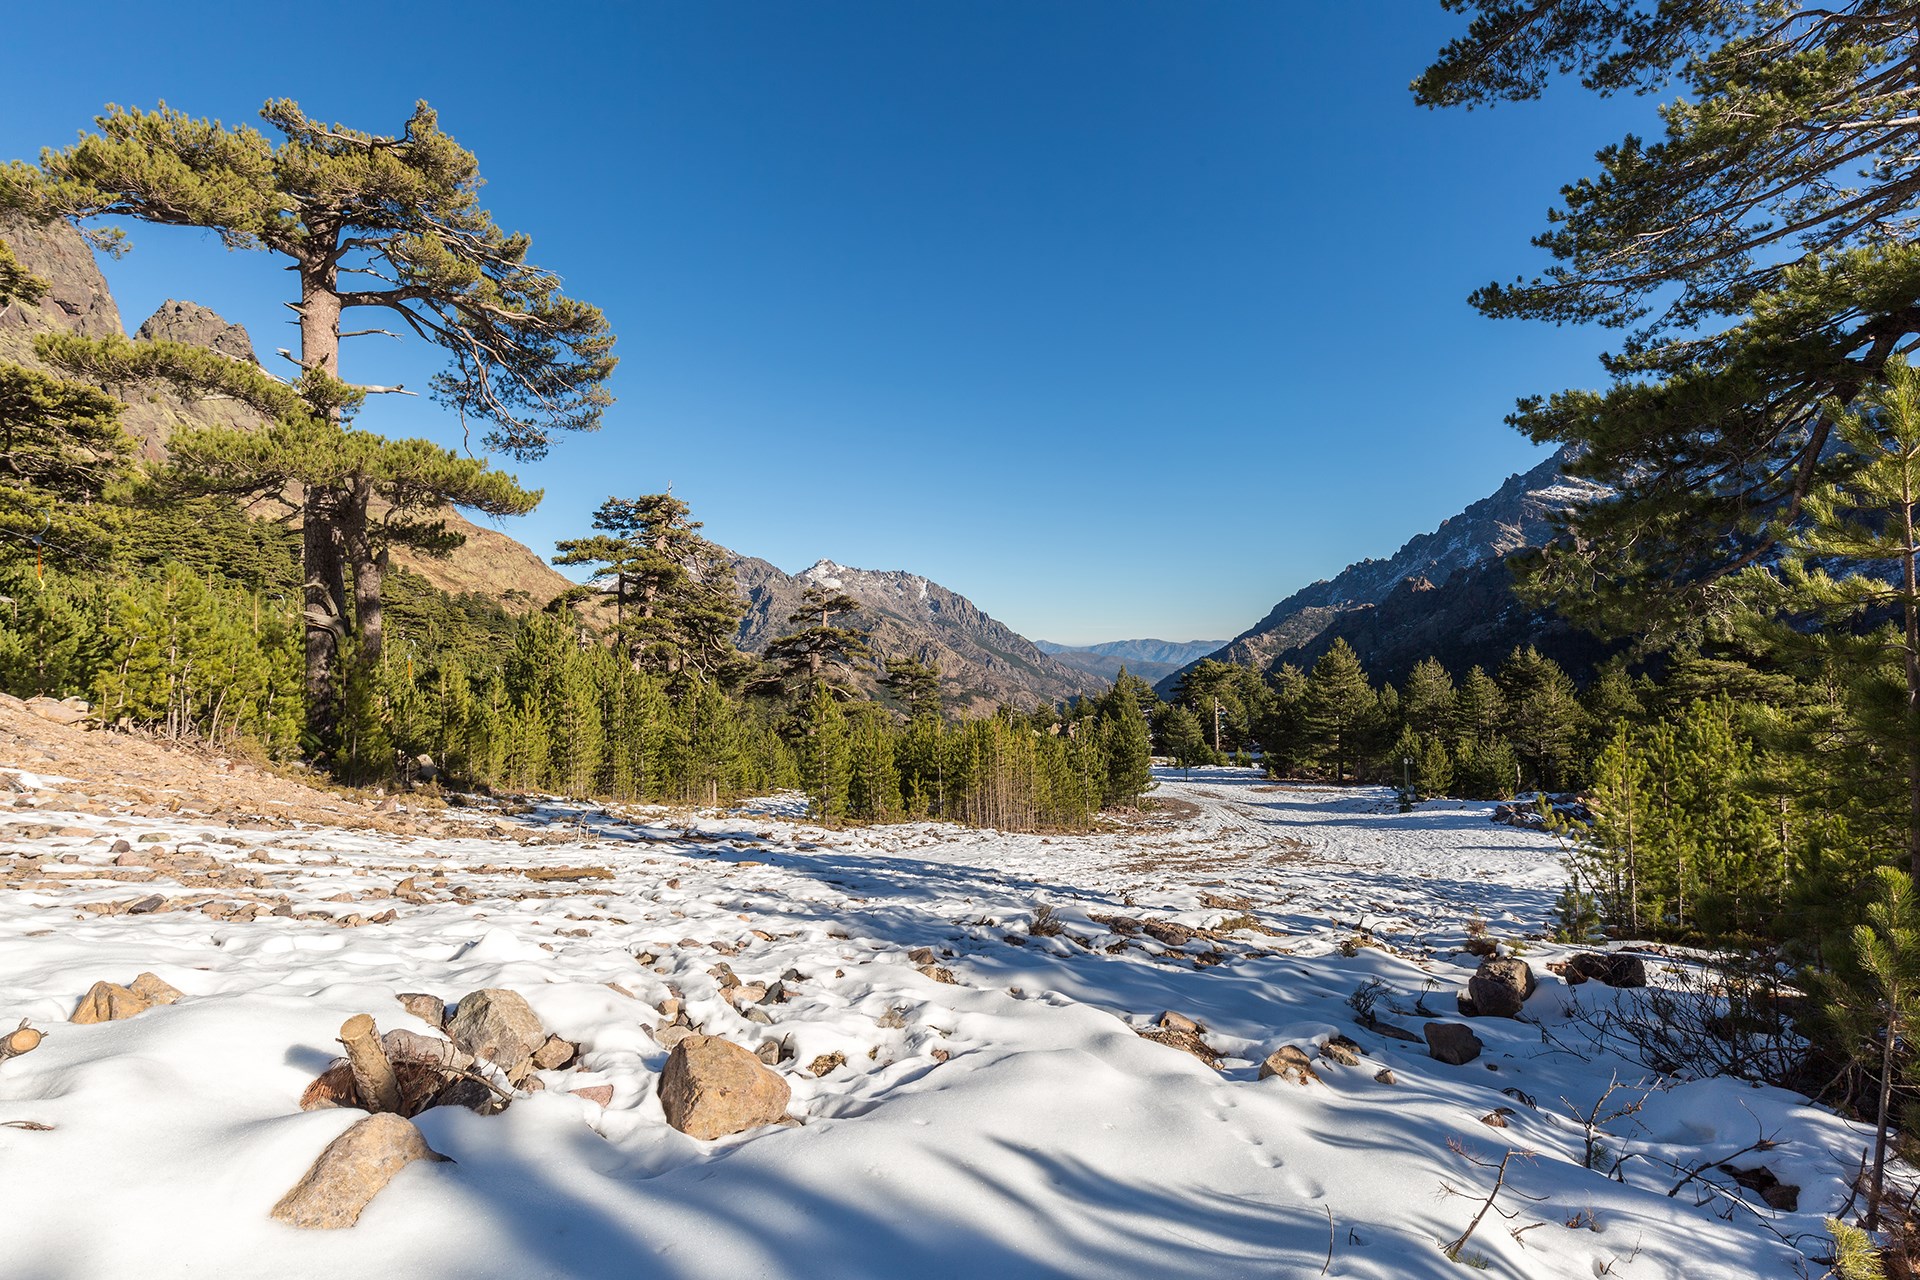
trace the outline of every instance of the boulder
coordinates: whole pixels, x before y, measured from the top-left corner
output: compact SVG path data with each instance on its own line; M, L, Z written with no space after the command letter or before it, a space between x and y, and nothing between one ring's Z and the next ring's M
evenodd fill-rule
M791 1095L788 1084L749 1051L717 1036L690 1035L675 1046L663 1070L658 1091L668 1124L696 1138L711 1140L782 1120Z
M1575 974L1617 988L1635 988L1647 986L1646 966L1640 957L1626 954L1592 953L1581 953L1568 958L1565 968L1568 981L1573 983Z
M1317 1082L1321 1079L1313 1069L1311 1059L1305 1051L1294 1045L1286 1045L1277 1049L1262 1062L1258 1075L1260 1079L1279 1076L1304 1086L1311 1082Z
M82 999L71 1020L75 1024L95 1024L130 1018L152 1007L150 1001L126 987L113 983L103 981L95 983Z
M368 1203L407 1165L418 1160L444 1161L448 1159L431 1149L412 1122L393 1114L375 1114L355 1124L327 1146L302 1178L272 1209L271 1217L292 1226L310 1229L333 1229L353 1226Z
M1493 1017L1514 1017L1521 1011L1526 1000L1536 990L1536 981L1529 965L1524 960L1514 957L1490 957L1483 960L1469 983L1461 1004L1462 1012L1470 1016Z
M1484 1046L1472 1029L1464 1024L1447 1022L1427 1022L1423 1028L1431 1058L1452 1065L1463 1065L1478 1058Z
M150 1006L170 1005L185 997L183 993L151 972L141 972L126 989L147 1001Z
M58 724L71 725L84 721L90 713L89 705L76 699L59 700L43 696L36 696L26 699L26 707L32 714Z
M549 1036L542 1046L531 1056L535 1067L545 1070L554 1070L564 1067L578 1056L578 1047L573 1043L556 1036Z
M444 1029L459 1047L502 1068L514 1080L530 1068L533 1055L545 1045L548 1035L523 997L509 989L484 989L464 996Z

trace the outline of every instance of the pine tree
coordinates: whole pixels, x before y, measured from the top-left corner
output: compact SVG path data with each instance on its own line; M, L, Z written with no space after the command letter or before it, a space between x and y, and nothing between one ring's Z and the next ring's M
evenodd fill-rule
M1429 657L1417 663L1410 673L1401 697L1401 710L1409 727L1423 738L1451 739L1454 730L1453 717L1456 693L1453 680L1445 667L1434 658Z
M1503 665L1497 678L1508 710L1503 730L1536 788L1552 791L1571 785L1577 745L1585 717L1575 685L1560 666L1530 647L1516 648Z
M944 714L944 704L940 686L939 669L911 657L895 657L886 659L882 685L891 697L903 710L910 721L930 717L937 721Z
M1911 878L1892 868L1879 868L1873 877L1865 921L1855 927L1852 937L1852 957L1859 970L1858 984L1839 987L1830 1002L1830 1013L1852 1032L1850 1040L1855 1056L1872 1070L1878 1081L1873 1167L1869 1184L1867 1230L1877 1230L1882 1205L1885 1162L1893 1116L1893 1093L1896 1076L1912 1069L1910 1042L1920 1024L1920 907Z
M1132 807L1153 787L1149 719L1141 698L1154 696L1145 682L1128 674L1123 667L1108 691L1100 698L1098 715L1105 766L1101 797L1101 808Z
M812 816L833 822L846 816L851 766L849 733L846 715L834 693L825 682L816 683L809 705L805 733L800 744L802 786L808 797Z
M118 510L102 504L112 488L123 485L133 444L119 426L120 403L97 390L0 361L0 561L26 562L43 575L45 562L99 568L111 554L120 523Z
M860 613L860 602L844 592L811 584L787 620L796 630L769 643L765 657L778 668L772 684L793 697L801 690L813 690L822 685L842 699L853 698L852 676L855 669L872 656L865 634L850 627L836 626L834 619Z
M858 704L850 719L848 796L847 803L848 816L862 821L887 821L899 815L901 808L901 793L893 728L884 711L875 703Z
M1206 734L1196 716L1183 704L1166 704L1161 708L1156 728L1163 752L1172 757L1177 765L1188 772L1194 763L1211 763L1213 754L1208 744Z
M239 441L219 450L207 434L198 443L223 466L282 467L285 446L297 448L303 533L308 711L316 738L331 739L340 692L334 667L343 648L356 647L368 664L379 661L380 579L385 562L374 495L384 483L404 508L386 532L433 543L419 513L448 501L481 506L505 494L505 510L527 510L535 497L493 483L476 496L461 460L416 441L400 445L402 457L383 455L378 438L348 432L343 420L367 394L400 390L341 382L342 317L365 308L385 312L445 352L448 365L432 379L435 399L488 426L487 443L518 459L541 457L556 432L595 429L610 399L604 385L614 366L611 334L598 310L562 296L557 277L527 263L528 238L502 232L479 204L477 162L440 129L434 111L420 102L398 137L313 122L290 101L272 101L260 114L284 139L276 146L257 130L195 119L163 106L152 112L111 107L74 147L44 152L39 167L16 162L0 169L0 203L41 218L114 216L215 230L231 249L263 249L289 258L298 285L299 411L271 414L286 437L264 457L248 457ZM118 231L94 231L95 242L118 245ZM450 494L440 486L450 480L470 491Z
M1333 763L1336 781L1345 781L1348 767L1357 761L1363 739L1373 723L1377 707L1376 696L1354 650L1342 639L1338 639L1316 662L1307 679L1302 719L1307 741L1317 758Z

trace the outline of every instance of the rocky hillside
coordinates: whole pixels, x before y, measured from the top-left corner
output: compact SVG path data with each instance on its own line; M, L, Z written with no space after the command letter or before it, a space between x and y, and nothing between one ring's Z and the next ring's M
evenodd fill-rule
M16 302L0 308L0 358L36 366L31 341L43 331L70 331L96 338L124 333L120 311L89 245L65 222L42 227L16 221L0 222L0 234L26 268L50 283L49 293L37 306ZM417 572L447 591L481 593L518 608L534 608L558 595L569 583L532 551L497 530L481 527L450 511L448 525L468 538L464 546L442 560L396 550L394 562ZM255 426L259 419L230 401L188 401L162 389L106 388L128 401L122 421L148 461L164 460L167 441L176 428L195 425ZM136 337L198 344L235 359L256 360L247 331L197 303L168 300L137 329Z
M856 624L871 631L872 646L878 658L908 656L940 668L949 704L963 711L983 711L1004 701L1029 706L1101 691L1110 681L1060 663L956 593L922 577L904 572L855 569L824 560L793 576L763 560L740 556L733 561L740 586L750 605L738 638L741 649L758 654L774 639L793 630L786 621L810 585L840 589L863 603L863 614Z
M1560 648L1570 658L1592 643L1557 620L1528 610L1512 597L1505 559L1521 550L1543 545L1554 535L1553 519L1572 504L1606 492L1598 486L1563 474L1569 451L1565 448L1527 472L1510 477L1497 491L1443 522L1435 531L1414 537L1390 558L1361 560L1333 578L1304 587L1276 605L1263 620L1208 657L1268 669L1286 661L1311 661L1340 635L1353 644L1378 677L1431 653L1465 663L1493 661L1517 643L1540 643L1544 649ZM1175 675L1159 682L1163 694L1171 688Z
M1200 641L1178 642L1150 638L1107 642L1089 646L1069 646L1046 641L1034 641L1037 648L1064 664L1111 682L1122 669L1151 683L1158 681L1221 647L1221 641Z

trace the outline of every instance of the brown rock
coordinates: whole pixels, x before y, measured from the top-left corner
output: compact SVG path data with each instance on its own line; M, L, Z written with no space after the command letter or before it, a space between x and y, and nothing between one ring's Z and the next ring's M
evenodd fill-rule
M1423 1028L1431 1058L1453 1065L1463 1065L1478 1058L1484 1045L1466 1024L1443 1022L1427 1022Z
M1304 1050L1294 1045L1286 1045L1277 1049L1264 1060L1259 1070L1259 1079L1280 1076L1304 1086L1311 1082L1319 1082L1320 1078L1313 1069L1310 1058Z
M556 1036L549 1036L547 1040L532 1056L534 1067L545 1070L553 1070L561 1068L574 1060L578 1053L578 1047L573 1043Z
M377 1114L360 1121L328 1145L297 1184L272 1208L272 1218L296 1227L312 1229L333 1229L353 1226L366 1206L405 1166L417 1160L444 1161L448 1159L433 1151L411 1122L394 1114Z
M124 986L102 981L95 984L82 999L71 1020L75 1024L96 1024L130 1018L151 1008L150 1001Z
M670 1050L674 1048L684 1040L698 1033L688 1026L676 1024L669 1024L653 1031L653 1037L661 1046Z
M1514 1017L1521 1011L1527 998L1533 994L1537 984L1530 967L1524 960L1514 957L1491 957L1482 961L1474 976L1469 981L1462 1011L1470 1016L1495 1017Z
M610 1106L614 1091L611 1083L579 1087L571 1091L572 1095L597 1104L602 1107Z
M918 969L921 974L939 983L951 985L957 985L957 980L948 968L935 964L925 964Z
M437 1029L444 1030L446 1021L446 1010L444 1001L436 996L423 993L404 993L395 997L406 1011Z
M663 1070L659 1088L663 1110L670 1125L693 1137L710 1140L780 1121L791 1097L788 1085L746 1049L717 1037L693 1034L676 1045Z
M1204 1030L1196 1021L1185 1015L1171 1010L1162 1012L1157 1024L1163 1029L1198 1034Z
M832 1053L818 1056L808 1067L809 1072L816 1077L824 1077L845 1064L847 1060L844 1054L837 1051Z
M1360 1066L1361 1047L1348 1037L1336 1034L1320 1047L1320 1056L1343 1066Z
M184 993L150 972L143 972L127 987L130 991L146 1000L150 1005L157 1006L171 1005L184 998Z
M487 989L468 994L462 999L445 1028L448 1035L464 1050L499 1066L515 1079L529 1068L533 1054L546 1043L548 1036L525 999L516 992L506 989Z
M1397 1085L1397 1077L1391 1069L1383 1067L1373 1076L1376 1082L1387 1085Z
M1647 986L1647 977L1644 963L1639 957L1625 954L1582 953L1569 958L1564 968L1568 983L1576 981L1575 974L1581 979L1591 979L1616 988L1638 988Z

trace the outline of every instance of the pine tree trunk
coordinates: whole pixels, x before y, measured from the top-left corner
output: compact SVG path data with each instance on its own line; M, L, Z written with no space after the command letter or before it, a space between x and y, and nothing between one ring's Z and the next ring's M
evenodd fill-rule
M1920 890L1920 743L1914 740L1916 726L1920 724L1920 589L1916 582L1916 550L1913 514L1914 495L1911 491L1913 468L1910 462L1903 472L1903 498L1902 509L1904 536L1902 561L1904 597L1906 706L1907 714L1907 773L1909 792L1908 842L1910 878Z
M347 491L341 521L353 579L354 604L353 629L359 643L359 659L370 669L380 660L383 644L383 605L381 593L387 558L385 550L376 552L372 545L368 526L370 491L366 481L360 481Z
M337 726L337 661L348 630L345 560L339 528L339 494L328 489L308 489L302 500L304 595L305 674L308 728L322 744L329 743ZM301 263L301 302L298 307L302 366L337 377L341 304L333 285L331 264Z

